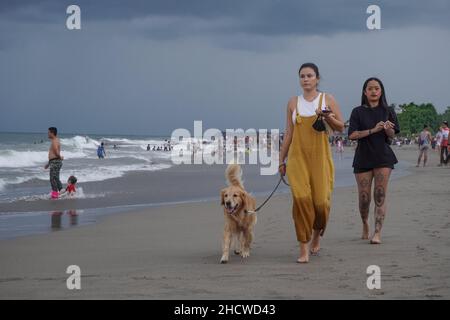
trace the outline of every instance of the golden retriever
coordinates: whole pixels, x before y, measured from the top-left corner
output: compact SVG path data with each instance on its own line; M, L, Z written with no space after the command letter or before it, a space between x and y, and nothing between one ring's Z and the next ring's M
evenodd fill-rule
M235 254L240 254L243 258L247 258L250 254L250 247L253 237L253 229L257 221L256 214L247 212L255 210L256 203L255 199L248 194L245 190L241 179L242 173L240 165L236 164L231 164L226 168L225 176L229 186L221 190L221 204L224 210L225 224L223 233L222 252L220 263L227 263L229 259L229 251L233 241L234 242Z

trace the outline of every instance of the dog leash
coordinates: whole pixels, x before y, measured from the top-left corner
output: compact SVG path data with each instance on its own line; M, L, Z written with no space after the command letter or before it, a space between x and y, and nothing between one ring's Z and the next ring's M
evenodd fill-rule
M270 199L278 188L281 182L283 182L286 186L290 186L285 180L283 175L280 175L280 178L277 184L274 189L271 193L261 205L253 211L246 211L246 213L253 214L257 213Z

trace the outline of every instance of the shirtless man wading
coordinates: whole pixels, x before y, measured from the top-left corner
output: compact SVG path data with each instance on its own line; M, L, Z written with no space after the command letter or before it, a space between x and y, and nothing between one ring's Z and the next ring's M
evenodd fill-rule
M57 136L57 128L51 126L48 130L48 137L51 141L51 145L49 149L48 158L49 160L45 168L46 169L50 168L50 182L52 190L51 197L53 199L57 199L59 196L59 192L62 188L62 184L60 180L60 172L62 165L63 156L61 156L60 151L60 142Z

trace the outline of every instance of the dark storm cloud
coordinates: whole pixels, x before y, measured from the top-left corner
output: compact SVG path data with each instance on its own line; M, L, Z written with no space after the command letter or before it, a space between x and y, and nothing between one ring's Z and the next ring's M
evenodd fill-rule
M203 120L206 128L277 128L284 125L286 103L289 97L300 93L297 72L300 63L312 61L319 65L323 76L321 90L332 93L340 103L344 116L348 116L352 107L358 103L362 82L372 74L382 78L388 90L389 103L433 102L441 113L449 105L450 63L447 55L450 50L449 1L416 2L403 0L378 1L222 0L108 1L82 0L13 1L0 0L0 131L39 131L57 123L66 132L167 134L177 127L191 128L193 120ZM66 7L71 4L81 5L82 31L73 31L66 28ZM382 31L368 31L366 26L368 4L379 4L382 11Z
M380 5L382 12L382 29L415 26L429 26L450 27L450 1L444 0L421 1L397 0L368 1L364 0L320 0L314 1L286 0L155 0L148 1L140 0L127 1L113 0L91 0L65 1L55 0L33 1L29 0L19 1L8 0L0 2L0 13L3 19L13 20L26 20L30 22L38 22L59 23L64 16L65 9L70 3L81 6L84 22L99 21L136 21L146 37L161 39L179 37L187 35L220 34L227 35L244 34L269 36L298 35L329 35L341 32L362 31L365 27L367 17L366 10L370 4Z

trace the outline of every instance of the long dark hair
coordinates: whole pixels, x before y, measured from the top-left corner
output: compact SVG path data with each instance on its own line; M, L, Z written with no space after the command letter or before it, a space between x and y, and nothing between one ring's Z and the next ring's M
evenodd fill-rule
M382 92L381 96L379 100L379 106L381 106L387 109L388 107L384 86L381 80L375 77L370 77L372 78L367 79L364 83L362 90L361 105L364 106L369 106L369 104L366 94L365 96L365 91L369 82L372 81L377 81L379 84L381 88Z

